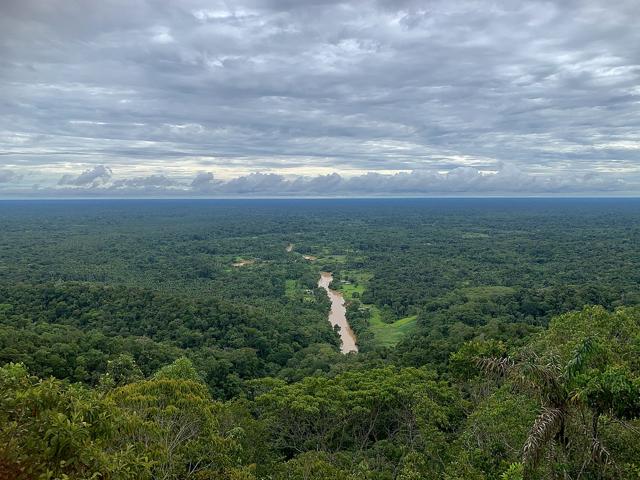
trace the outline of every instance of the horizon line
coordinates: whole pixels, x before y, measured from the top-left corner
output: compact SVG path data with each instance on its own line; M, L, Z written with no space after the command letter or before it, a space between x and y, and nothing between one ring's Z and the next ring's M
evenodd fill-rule
M70 197L62 196L56 197L18 196L0 197L0 202L11 201L85 201L90 200L94 201L133 200L217 200L322 200L377 199L381 200L386 199L640 199L640 194L598 195L589 194L577 195L542 194L520 195L502 195L496 194L494 195L382 195L306 196L200 196L118 196L112 197L106 196L84 197L74 196Z

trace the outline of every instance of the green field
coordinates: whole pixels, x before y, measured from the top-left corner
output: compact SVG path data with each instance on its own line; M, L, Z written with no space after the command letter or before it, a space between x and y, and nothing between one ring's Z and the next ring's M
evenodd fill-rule
M363 304L363 306L369 309L371 314L369 330L372 332L377 343L382 346L394 346L407 334L414 330L416 324L417 316L413 315L401 318L390 324L383 321L379 308L375 305ZM354 293L357 293L356 298L361 296L364 292L366 288L366 283L372 278L371 272L351 270L346 270L341 272L342 281L333 286L340 291L347 302L354 300Z
M299 281L294 279L286 279L285 282L285 296L290 300L296 301L313 302L314 300L313 294L308 290L300 285Z
M356 293L361 296L365 289L364 285L360 284L350 283L341 283L339 289L342 293L345 298L348 302L354 298L353 294Z
M416 326L417 316L415 315L405 317L397 320L393 323L389 324L382 321L381 315L379 309L375 306L369 306L371 311L370 330L374 335L376 342L382 346L394 346L407 334L414 330Z

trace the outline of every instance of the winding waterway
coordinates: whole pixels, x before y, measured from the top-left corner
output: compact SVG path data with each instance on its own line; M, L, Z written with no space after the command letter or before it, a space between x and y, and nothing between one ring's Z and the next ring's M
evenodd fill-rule
M331 308L328 319L332 326L339 325L340 329L339 334L342 341L341 348L341 352L345 354L351 352L357 352L356 338L354 333L348 323L346 317L346 309L344 299L341 293L329 288L334 276L329 272L322 272L318 284L319 287L325 289L331 302Z

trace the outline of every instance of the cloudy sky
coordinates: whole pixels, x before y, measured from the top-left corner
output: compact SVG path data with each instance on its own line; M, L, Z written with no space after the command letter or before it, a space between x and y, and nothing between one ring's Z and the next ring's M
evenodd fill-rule
M292 0L1 0L0 5L0 196L235 195L461 195L526 194L597 195L640 194L640 0L491 1L487 0L374 0L370 1Z

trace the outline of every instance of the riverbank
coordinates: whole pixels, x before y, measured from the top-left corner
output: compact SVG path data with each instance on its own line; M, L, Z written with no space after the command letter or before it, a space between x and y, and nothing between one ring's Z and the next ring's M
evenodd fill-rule
M356 338L346 318L346 310L344 298L341 293L328 288L334 278L330 272L322 272L318 284L319 287L325 289L331 302L331 308L328 319L332 326L338 325L340 328L339 334L342 341L341 348L341 352L345 354L351 352L357 352L358 348L356 344Z

